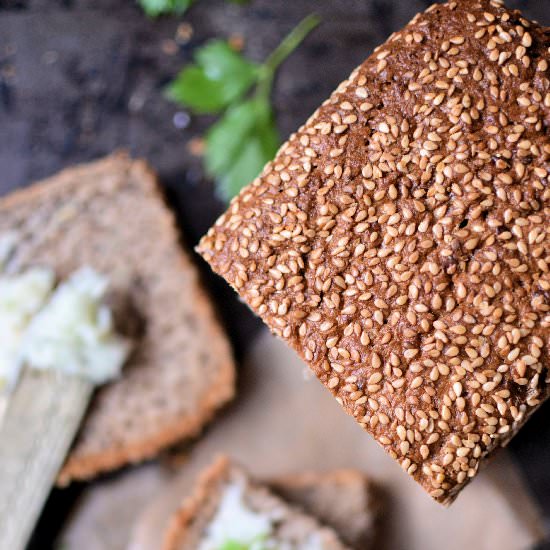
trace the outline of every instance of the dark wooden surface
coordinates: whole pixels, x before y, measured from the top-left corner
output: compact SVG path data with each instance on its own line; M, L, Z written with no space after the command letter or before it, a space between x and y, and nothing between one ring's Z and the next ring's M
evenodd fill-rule
M159 174L169 200L177 212L186 241L193 245L224 208L214 195L212 184L203 177L199 160L188 151L187 142L202 132L209 119L192 117L187 128L178 128L173 118L186 121L186 113L163 98L162 89L184 63L190 60L193 48L213 36L243 35L247 54L260 61L301 18L315 10L324 22L281 70L277 82L274 99L282 138L296 128L352 69L368 55L373 48L431 2L424 0L254 0L247 6L238 6L219 0L202 0L183 18L162 18L153 22L144 16L133 0L0 0L0 195L47 176L68 165L96 158L123 147L134 155L147 158ZM550 403L542 408L510 445L550 522ZM260 324L222 282L203 269L206 278L240 357ZM60 513L72 499L74 492L54 494L43 520L35 548L47 548L45 541L60 519ZM550 25L550 0L514 0L507 4L521 8L527 16ZM193 38L172 54L165 53L182 20L193 25Z

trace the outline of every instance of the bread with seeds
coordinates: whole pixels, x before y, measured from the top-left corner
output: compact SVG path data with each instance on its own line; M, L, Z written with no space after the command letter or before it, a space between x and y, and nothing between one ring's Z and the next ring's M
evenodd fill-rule
M276 334L292 346L342 405L435 500L449 504L475 475L485 458L507 442L549 394L550 262L550 137L549 31L493 0L464 0L432 5L373 52L286 143L257 179L243 190L200 243L198 250Z
M154 456L163 448L184 438L195 436L218 409L232 397L234 392L234 366L230 345L216 319L211 305L199 282L198 272L180 246L172 214L168 211L157 188L155 177L144 162L131 160L123 155L115 155L99 161L67 170L27 189L16 192L0 200L0 233L17 234L17 244L10 262L12 268L24 269L30 265L43 264L53 268L60 279L86 264L108 276L112 290L110 301L119 331L135 339L135 347L121 378L105 386L98 391L59 478L61 485L75 479L87 479L99 473Z
M222 456L204 472L193 495L185 501L171 519L162 550L227 550L231 549L286 550L350 550L341 541L334 530L321 524L313 517L293 507L261 485L251 480L247 473Z

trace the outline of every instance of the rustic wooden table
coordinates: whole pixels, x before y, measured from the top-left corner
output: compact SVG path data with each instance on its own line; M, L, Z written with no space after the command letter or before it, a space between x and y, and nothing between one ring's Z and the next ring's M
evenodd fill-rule
M214 197L211 183L204 178L198 161L185 146L188 140L200 134L208 120L192 118L187 128L177 128L175 114L182 111L162 97L162 88L189 59L194 47L212 36L243 35L247 54L261 60L302 17L315 10L325 21L280 71L275 94L281 136L287 136L374 47L431 2L424 0L253 0L248 6L238 6L219 0L202 0L183 18L166 18L154 21L147 19L132 0L0 0L0 195L48 175L65 166L104 155L118 148L128 148L133 155L146 157L157 170L181 222L186 237L192 245L224 208ZM512 449L550 521L550 403L546 404L512 442ZM226 286L205 271L205 276L220 307L239 356L260 324L239 302ZM54 493L41 523L36 548L47 548L45 541L52 537L79 489ZM527 16L550 25L550 0L509 0L508 5L521 8ZM171 54L168 47L182 20L192 25L194 37Z

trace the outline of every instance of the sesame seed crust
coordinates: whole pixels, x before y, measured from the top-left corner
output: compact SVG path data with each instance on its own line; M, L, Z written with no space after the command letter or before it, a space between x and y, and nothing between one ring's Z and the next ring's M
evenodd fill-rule
M549 357L550 299L550 185L550 82L549 78L550 32L492 0L465 0L434 5L374 51L288 141L255 181L243 190L199 244L198 251L229 282L275 334L289 342L341 404L434 499L449 504L476 473L482 460L497 447L504 445L550 393Z

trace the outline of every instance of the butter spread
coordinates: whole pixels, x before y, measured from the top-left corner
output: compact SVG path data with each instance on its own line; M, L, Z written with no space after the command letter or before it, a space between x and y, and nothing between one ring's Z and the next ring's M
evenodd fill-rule
M247 506L244 500L244 489L241 483L233 483L226 486L222 494L219 506L212 522L208 525L205 538L201 542L199 550L218 550L229 541L243 545L249 545L251 550L257 550L253 545L269 536L272 530L272 521L268 516L256 513Z
M29 367L40 370L57 370L70 374L79 375L99 384L118 376L130 351L130 342L116 334L111 311L103 302L108 286L108 279L87 266L75 272L55 290L50 299L45 305L32 319L21 343L21 351L22 359Z
M23 362L20 350L21 343L28 324L32 318L45 303L54 286L55 278L53 271L45 268L32 268L24 273L14 276L0 275L0 390L9 391L13 388L18 378Z
M324 550L323 538L317 533L311 533L304 542L297 544L275 540L274 533L276 524L280 518L280 510L276 509L272 512L258 513L250 509L244 499L244 488L242 483L235 482L226 486L223 491L220 502L214 517L206 529L205 535L200 544L199 550L221 550L239 547L248 550Z

